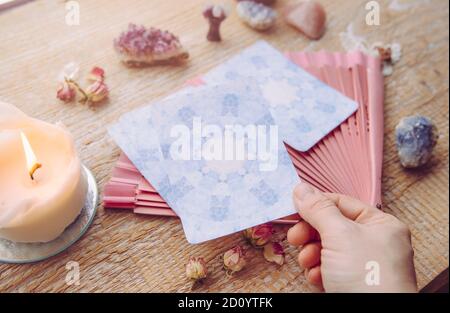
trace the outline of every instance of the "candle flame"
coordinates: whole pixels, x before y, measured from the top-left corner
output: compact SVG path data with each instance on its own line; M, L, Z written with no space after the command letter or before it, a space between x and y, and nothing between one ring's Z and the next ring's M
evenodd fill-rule
M37 162L37 159L27 138L25 134L21 131L20 133L25 154L27 166L28 171L31 179L33 180L34 178L33 176L35 171L42 166L41 164Z

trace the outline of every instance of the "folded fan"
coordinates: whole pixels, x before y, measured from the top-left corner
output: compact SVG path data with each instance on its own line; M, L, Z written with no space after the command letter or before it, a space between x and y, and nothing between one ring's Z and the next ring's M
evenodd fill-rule
M379 59L368 56L360 52L354 52L346 54L321 52L315 53L293 52L286 54L291 60L323 81L358 102L358 111L349 118L320 142L307 152L300 152L288 147L291 156L302 178L323 191L343 193L354 197L373 205L378 205L381 201L381 178L383 146L383 78Z
M323 191L343 193L360 199L377 206L381 200L381 179L383 136L383 80L379 59L367 56L360 52L340 53L319 52L315 53L299 52L288 52L287 57L310 73L358 103L358 111L308 151L301 152L287 146L288 151L300 177L305 181ZM135 213L166 216L176 216L157 192L145 179L123 153L113 171L111 180L105 185L103 201L105 208L132 209ZM295 223L299 216L291 216L275 221L281 223ZM191 85L203 84L200 77L187 82Z

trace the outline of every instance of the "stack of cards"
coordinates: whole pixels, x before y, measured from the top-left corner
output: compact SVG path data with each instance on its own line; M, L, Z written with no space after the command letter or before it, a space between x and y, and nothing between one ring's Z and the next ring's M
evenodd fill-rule
M356 186L370 189L370 182L365 185L342 174L342 168L337 170L333 167L342 165L337 161L351 162L356 158L345 159L345 139L354 139L351 134L360 123L361 113L366 117L374 97L364 100L370 87L379 86L377 79L368 79L368 59L359 53L362 62L351 63L341 54L324 54L322 64L315 66L315 55L291 54L290 58L324 81L358 101L359 105L300 68L265 42L259 42L195 81L190 86L163 100L123 116L118 123L110 127L110 133L128 157L122 156L114 170L111 181L105 186L104 207L131 208L137 213L180 216L189 242L196 243L215 238L294 213L291 201L292 189L299 179L282 142L286 143L299 176L322 190L347 193L356 196L365 195L369 198L380 199L373 190L353 192ZM371 150L373 141L369 132L358 131L353 147L359 152L357 143L363 143ZM370 156L367 163L368 174L377 173ZM339 128L335 129L359 108L353 117L359 124L346 122ZM378 73L376 60L370 59L371 71ZM353 76L353 67L357 67L359 77ZM374 102L381 107L382 96ZM296 218L279 220L285 223ZM345 132L344 136L337 136L338 132ZM360 83L360 88L354 88L355 83Z

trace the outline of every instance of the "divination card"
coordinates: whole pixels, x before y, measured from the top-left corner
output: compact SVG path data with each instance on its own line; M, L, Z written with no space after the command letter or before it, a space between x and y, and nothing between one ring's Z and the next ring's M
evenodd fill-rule
M202 76L202 80L208 84L220 84L228 82L241 82L249 79L256 80L262 92L263 98L267 101L269 110L278 126L281 138L291 146L301 151L307 151L331 131L357 110L357 103L342 94L316 78L289 60L277 50L264 41L259 41Z
M288 154L278 134L278 127L268 110L267 105L256 83L248 81L195 88L191 88L144 108L129 113L122 117L117 124L110 128L110 133L131 160L181 218L187 239L191 243L198 243L233 233L266 222L295 213L292 202L292 190L299 180ZM155 162L150 159L160 158L162 153L163 161ZM157 141L162 149L157 149Z

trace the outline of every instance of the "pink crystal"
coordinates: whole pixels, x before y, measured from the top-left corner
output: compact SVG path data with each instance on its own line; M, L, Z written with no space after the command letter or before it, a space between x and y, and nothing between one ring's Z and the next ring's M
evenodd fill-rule
M319 39L323 35L325 28L326 17L326 13L323 7L317 2L310 0L311 1L299 2L299 3L287 6L284 12L284 16L287 23L296 28L302 32L311 39Z

